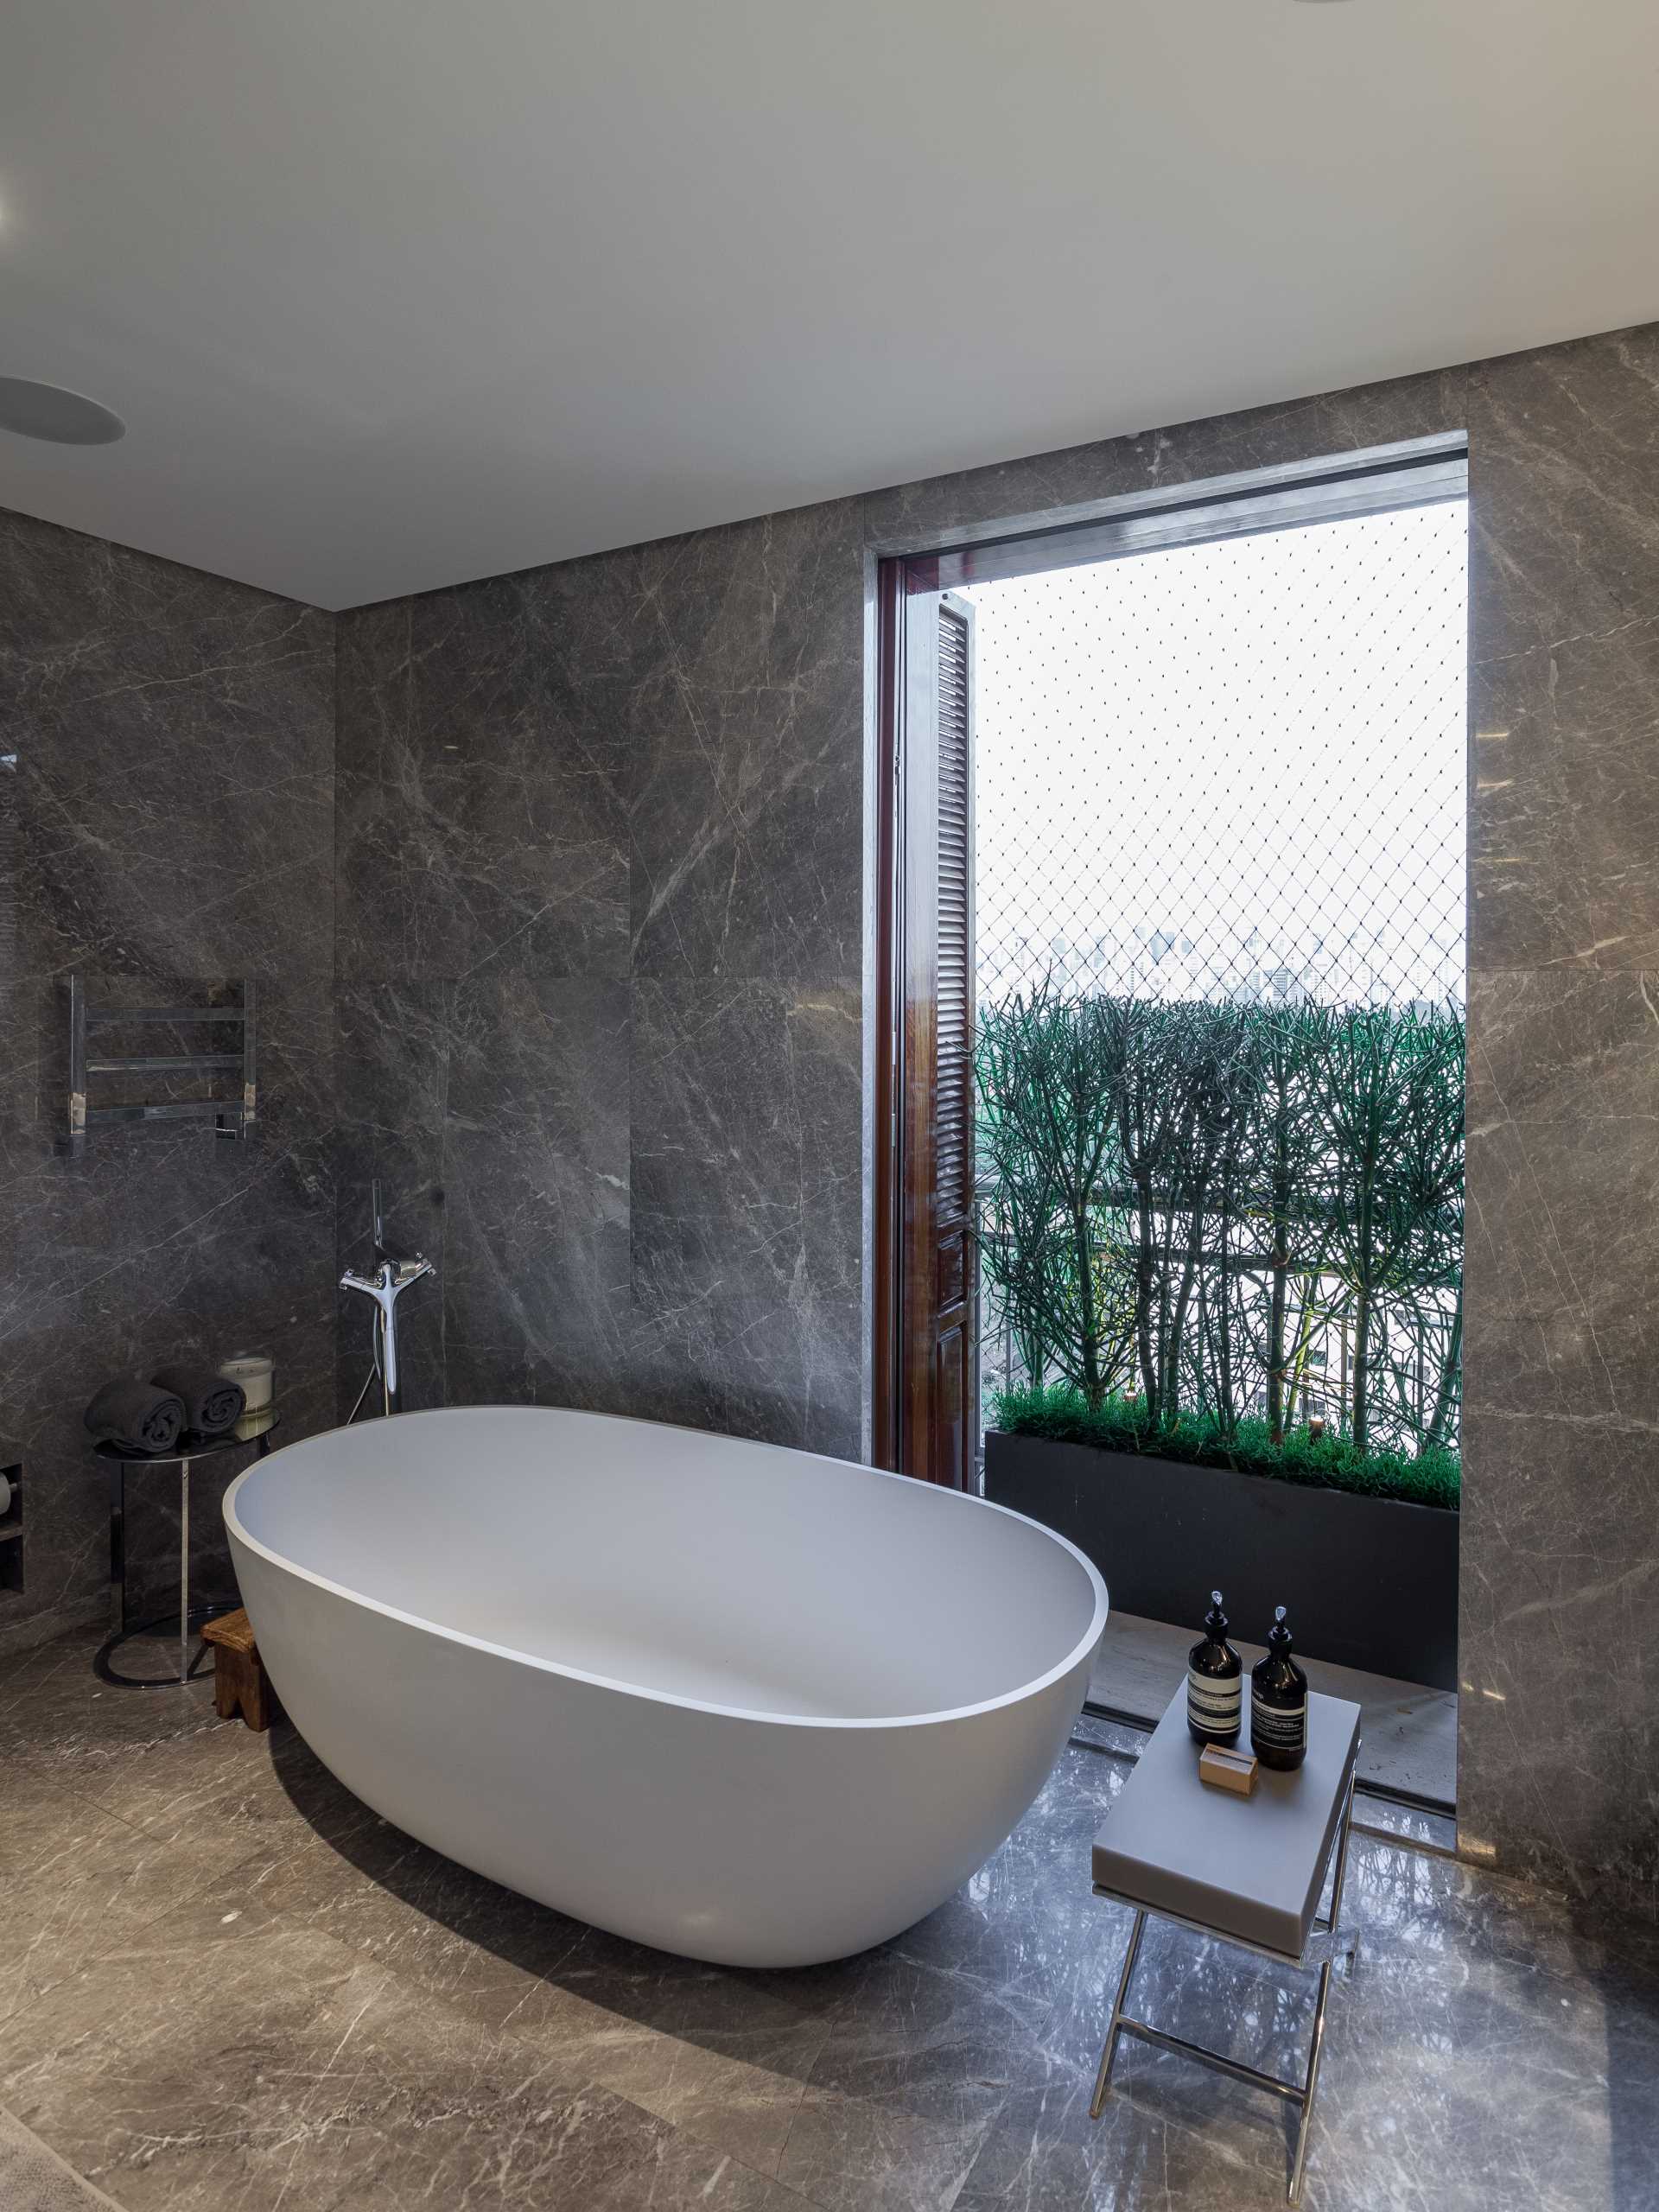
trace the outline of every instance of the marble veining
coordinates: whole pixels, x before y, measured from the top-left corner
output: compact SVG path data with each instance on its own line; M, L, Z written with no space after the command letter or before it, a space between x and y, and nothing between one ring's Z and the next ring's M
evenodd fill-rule
M648 1355L660 1367L690 1346L702 1394L692 1408L700 1425L744 1430L852 1457L859 1454L858 1256L861 1035L858 997L844 987L734 980L660 978L639 983L634 994L632 1252L636 1307Z
M338 961L342 979L440 980L517 972L626 973L629 874L619 739L600 687L560 682L560 664L580 646L561 632L562 595L540 570L340 617L339 856Z
M862 651L861 543L857 503L840 501L641 549L626 617L647 657L628 703L635 771L631 793L633 966L639 974L834 980L850 986L861 971Z
M1011 1840L940 1910L887 1946L836 1965L770 1974L709 1968L601 1935L473 1876L387 1827L340 1788L283 1724L265 1739L213 1719L207 1686L137 1695L102 1689L81 1636L0 1662L0 1751L9 1772L7 1909L0 1919L0 2104L126 2212L466 2205L473 2212L559 2203L605 2212L1250 2212L1282 2204L1291 2134L1271 2101L1173 2056L1132 2044L1100 2125L1085 2107L1130 1916L1090 1894L1087 1847L1128 1771L1117 1730L1071 1747ZM1363 1948L1357 1976L1336 1979L1307 2178L1308 2210L1635 2212L1659 2202L1659 1939L1653 1932L1385 1839L1356 1836L1345 1907ZM1148 1936L1139 1993L1152 2018L1224 2050L1291 2071L1305 2051L1312 1982L1162 1925Z
M842 503L352 613L340 620L338 819L340 1192L342 1251L359 1235L368 1174L380 1173L407 1210L400 1229L439 1260L443 1313L417 1342L413 1403L497 1398L626 1411L855 1454L861 1446L862 536L856 503ZM361 1378L361 1317L342 1317L341 1389Z
M0 1591L0 1650L67 1620L99 1619L107 1605L107 1515L103 1471L91 1458L79 1414L98 1382L172 1356L263 1348L276 1356L287 1433L321 1424L333 1410L333 1159L334 618L314 609L16 515L0 513L0 727L16 753L15 880L8 888L16 953L0 985L0 1452L22 1457L29 1477L24 1591ZM81 1161L56 1156L67 1085L67 974L73 969L105 1002L200 1001L207 988L246 975L260 982L261 1126L246 1144L219 1144L206 1128L177 1124L97 1134ZM130 1493L130 1596L136 1608L170 1597L177 1544L175 1484L139 1475ZM200 1569L227 1587L227 1559L214 1530L217 1483L204 1470L194 1493Z

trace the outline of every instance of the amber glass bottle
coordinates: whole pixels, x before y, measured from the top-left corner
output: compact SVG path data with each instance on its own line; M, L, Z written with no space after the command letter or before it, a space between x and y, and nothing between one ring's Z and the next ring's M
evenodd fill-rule
M1241 1733L1243 1708L1243 1664L1239 1654L1226 1642L1228 1622L1222 1607L1222 1592L1212 1592L1212 1607L1205 1618L1205 1634L1189 1651L1187 1682L1187 1719L1190 1735L1199 1744L1233 1745Z
M1252 1670L1251 1718L1251 1747L1261 1765L1281 1770L1294 1770L1304 1762L1307 1745L1307 1681L1305 1674L1291 1656L1293 1638L1286 1623L1286 1607L1279 1606L1268 1640L1268 1654Z

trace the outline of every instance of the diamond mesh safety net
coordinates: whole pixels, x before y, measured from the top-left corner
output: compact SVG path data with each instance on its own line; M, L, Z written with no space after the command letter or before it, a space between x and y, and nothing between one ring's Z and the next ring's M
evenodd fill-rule
M988 1385L1059 1381L1191 1412L1328 1426L1374 1448L1455 1447L1460 1339L1462 1015L1465 987L1466 504L1455 500L1150 552L965 588L973 613L976 952L981 1043L980 1197L984 1268L981 1351ZM1052 1180L1040 1185L1023 1277L1009 1259L1009 1211L1047 1140L1020 1128L1020 1082L1053 1081L1063 1063L1084 1092L1067 1110L1102 1137L1095 1184L1068 1227ZM1125 1120L1134 1085L1191 1094L1184 1122L1147 1178ZM1156 1243L1164 1338L1157 1363L1145 1346L1147 1242ZM1300 1160L1294 1190L1262 1181L1289 1115ZM1064 1282L1040 1249L1047 1205L1056 1241L1092 1255ZM1103 1309L1089 1359L1075 1342L1077 1301ZM1160 1020L1122 1020L1111 1008L1163 1008ZM995 1055L1002 1105L984 1084ZM1032 1328L1032 1297L1056 1309Z

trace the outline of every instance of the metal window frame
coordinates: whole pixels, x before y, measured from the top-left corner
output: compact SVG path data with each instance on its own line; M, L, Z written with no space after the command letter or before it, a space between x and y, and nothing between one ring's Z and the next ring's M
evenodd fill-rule
M906 558L931 587L943 589L1172 548L1465 499L1469 489L1467 433L1456 431L1328 456L1176 483L1032 514L940 529L925 537L874 544L877 556Z

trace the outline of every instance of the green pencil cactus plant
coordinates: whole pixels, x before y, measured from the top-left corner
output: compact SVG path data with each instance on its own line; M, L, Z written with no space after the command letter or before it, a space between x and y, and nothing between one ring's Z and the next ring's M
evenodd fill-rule
M1435 1453L1437 1497L1455 1459L1461 1345L1463 1020L1455 1008L1171 1002L1067 991L1049 982L981 1008L977 1051L980 1255L990 1329L1004 1331L1013 1351L1012 1391L1029 1423L1033 1390L1097 1417L1126 1408L1142 1441L1201 1421L1211 1452L1249 1423L1254 1453L1284 1450L1313 1414L1329 1440L1328 1463Z

